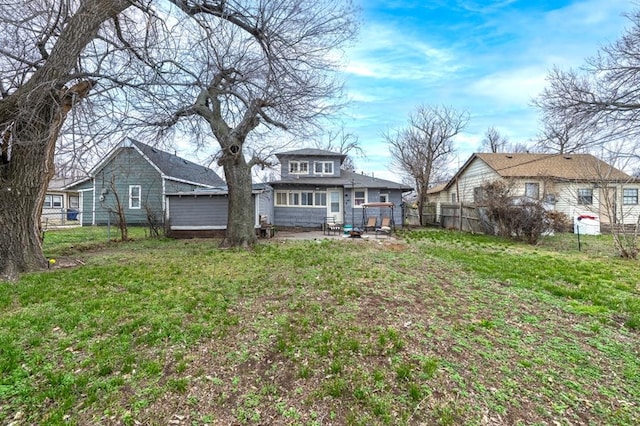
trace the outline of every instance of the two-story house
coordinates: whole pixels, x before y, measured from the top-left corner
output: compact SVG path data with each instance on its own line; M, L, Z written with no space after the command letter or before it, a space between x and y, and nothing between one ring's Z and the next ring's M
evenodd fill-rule
M391 218L394 224L402 224L402 193L413 189L406 185L341 169L342 164L346 156L339 153L318 149L300 149L276 154L281 166L281 179L269 183L274 192L273 224L280 227L316 228L324 223L327 217L331 217L337 223L350 224L356 227L363 227L368 217L375 216L379 217L378 224L384 216ZM391 209L381 204L366 206L371 203L383 203L392 204L398 208Z

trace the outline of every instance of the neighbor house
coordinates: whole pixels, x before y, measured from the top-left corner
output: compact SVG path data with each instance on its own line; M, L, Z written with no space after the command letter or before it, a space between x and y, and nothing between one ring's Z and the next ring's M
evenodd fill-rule
M464 164L446 185L429 190L429 200L438 204L437 211L439 216L442 204L451 203L473 204L482 197L482 185L497 180L508 181L512 187L512 195L543 201L547 209L562 212L572 218L583 216L597 217L604 231L614 223L631 225L637 222L640 211L639 199L640 181L589 154L480 153L474 153Z
M41 218L41 222L44 227L66 225L72 225L79 224L78 216L79 204L79 195L77 191L71 191L64 189L74 180L60 177L54 177L49 183L46 193L42 210Z
M280 163L280 180L269 182L274 191L273 225L281 227L319 228L330 218L333 222L362 228L370 216L378 217L378 226L384 217L389 217L394 224L401 225L403 216L402 207L402 193L413 189L406 185L341 169L342 164L346 156L339 153L318 149L301 149L275 154Z
M78 192L79 219L83 225L98 225L110 223L114 224L117 220L116 210L120 209L124 211L127 223L135 225L147 224L150 220L160 222L164 219L167 203L165 194L172 193L191 192L195 190L213 190L226 188L225 182L211 169L127 137L91 170L87 178L67 186L64 190Z

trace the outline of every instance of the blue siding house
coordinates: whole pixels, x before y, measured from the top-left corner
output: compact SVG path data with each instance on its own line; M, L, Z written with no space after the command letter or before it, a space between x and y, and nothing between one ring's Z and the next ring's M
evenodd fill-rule
M355 227L365 227L369 217L376 217L378 226L384 217L389 217L395 225L402 225L402 193L413 189L406 185L341 169L341 165L347 156L339 153L318 149L301 149L276 154L281 166L281 180L269 182L274 191L274 213L273 224L280 227L320 228L328 218L340 224L349 224ZM388 208L392 203L396 208Z
M117 218L115 213L118 205L122 206L128 224L137 225L147 224L151 215L157 221L164 221L167 202L166 193L194 191L198 189L209 190L226 187L225 183L213 170L127 137L88 173L90 177L67 186L64 190L77 192L79 196L79 221L84 225L101 225L109 223L116 224Z

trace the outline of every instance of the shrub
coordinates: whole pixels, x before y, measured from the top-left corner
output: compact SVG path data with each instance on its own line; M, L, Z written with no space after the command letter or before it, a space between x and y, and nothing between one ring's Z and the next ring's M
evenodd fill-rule
M485 229L496 235L515 240L524 241L530 244L536 244L543 233L552 231L554 222L540 201L512 195L512 182L495 181L484 184L477 204L482 207L485 223Z

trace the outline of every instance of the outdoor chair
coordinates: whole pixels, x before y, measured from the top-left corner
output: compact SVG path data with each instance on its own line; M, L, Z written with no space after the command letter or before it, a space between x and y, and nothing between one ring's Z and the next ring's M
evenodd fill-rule
M325 217L325 220L323 224L323 231L325 235L332 235L330 234L336 235L340 234L342 231L342 225L336 222L335 217L331 216L332 217Z
M384 234L388 237L390 236L391 230L391 219L388 217L383 217L381 222L381 226L378 228L376 228L376 236L379 234Z
M374 231L376 229L377 223L377 218L374 216L372 216L368 218L367 222L364 227L364 231L367 232L370 230Z

